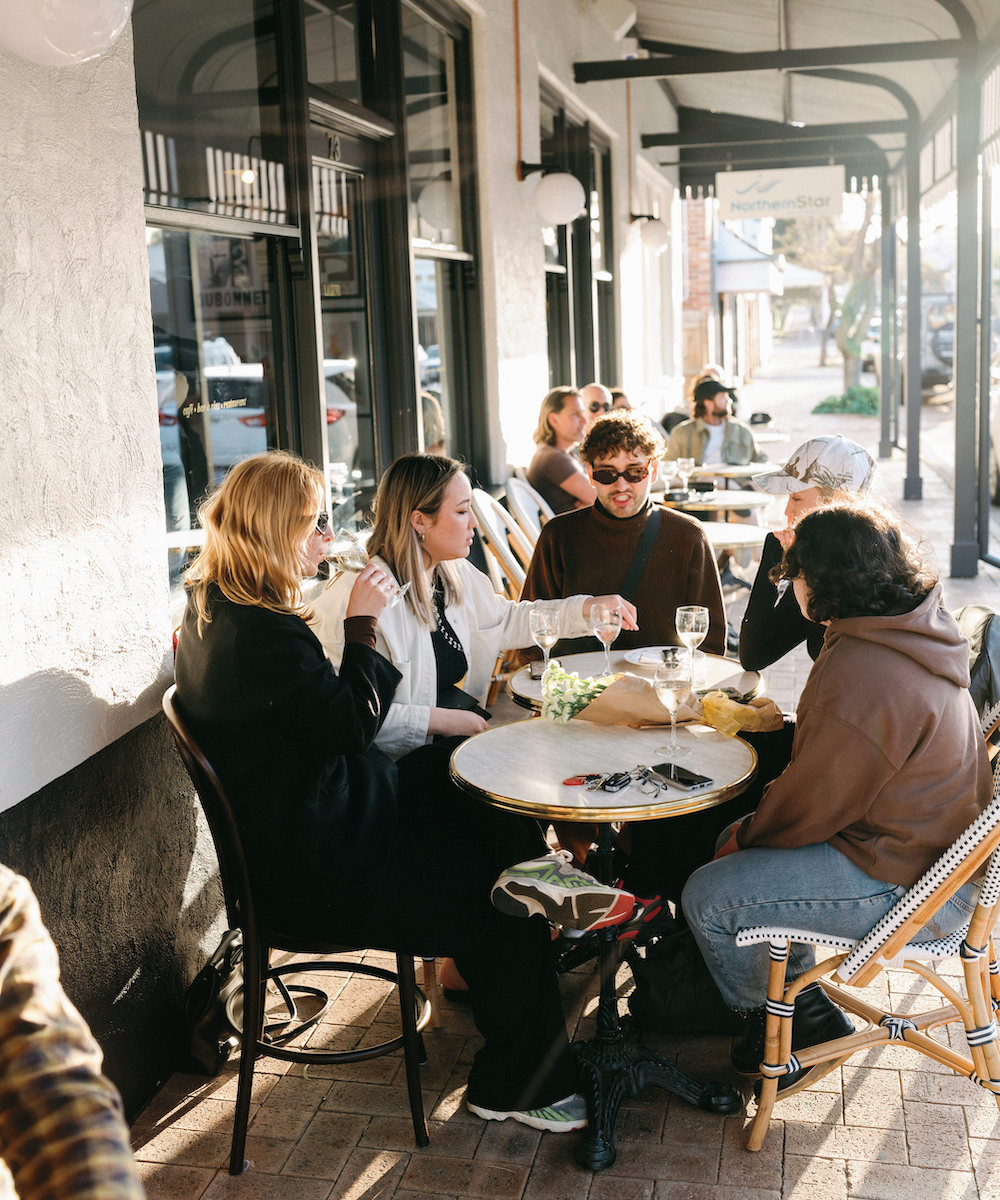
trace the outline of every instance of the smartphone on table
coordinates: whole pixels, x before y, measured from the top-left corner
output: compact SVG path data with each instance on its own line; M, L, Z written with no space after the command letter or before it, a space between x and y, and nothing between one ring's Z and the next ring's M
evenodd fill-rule
M665 762L654 765L650 770L672 785L682 790L689 791L703 790L713 784L714 780L677 764Z

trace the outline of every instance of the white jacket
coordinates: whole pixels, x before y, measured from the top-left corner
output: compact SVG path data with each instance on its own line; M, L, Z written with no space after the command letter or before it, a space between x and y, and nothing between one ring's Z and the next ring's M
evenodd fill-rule
M402 675L391 704L375 743L394 759L430 741L428 730L431 708L437 705L437 672L430 627L417 620L404 599L392 608L384 610L377 624L376 648ZM528 617L536 602L512 602L496 594L487 576L465 559L453 562L460 575L463 599L447 608L447 617L465 652L469 668L463 688L483 706L497 657L503 651L533 645ZM309 604L314 613L313 628L333 664L339 668L344 648L344 616L356 576L344 573ZM583 636L589 632L589 625L583 614L583 604L591 597L579 595L560 601L561 637ZM377 557L372 560L392 577L386 562Z

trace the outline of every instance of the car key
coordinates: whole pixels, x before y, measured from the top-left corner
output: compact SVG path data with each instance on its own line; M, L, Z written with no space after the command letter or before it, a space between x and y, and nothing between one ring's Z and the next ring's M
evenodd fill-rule
M630 785L633 779L632 771L624 771L611 774L604 779L599 786L603 790L611 792L617 792Z

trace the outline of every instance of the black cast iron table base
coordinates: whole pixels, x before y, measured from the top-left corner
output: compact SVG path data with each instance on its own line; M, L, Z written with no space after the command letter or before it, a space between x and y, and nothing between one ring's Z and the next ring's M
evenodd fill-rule
M614 977L620 960L620 945L612 929L600 934L600 992L595 1036L579 1047L580 1087L587 1100L588 1126L577 1149L576 1158L581 1167L595 1171L606 1169L615 1162L614 1130L622 1099L638 1095L647 1085L659 1086L699 1108L724 1115L739 1111L743 1105L743 1095L733 1086L716 1082L700 1084L641 1044L632 1022L619 1017ZM598 859L606 869L610 864L610 829L602 825L599 832Z

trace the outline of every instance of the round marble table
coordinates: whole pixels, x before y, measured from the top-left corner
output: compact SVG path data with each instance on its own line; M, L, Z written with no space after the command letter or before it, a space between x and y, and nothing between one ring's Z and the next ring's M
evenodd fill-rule
M564 779L586 772L629 770L640 764L652 765L663 759L657 750L669 731L598 725L575 719L562 726L541 717L502 726L468 738L451 755L451 775L459 786L494 806L545 820L586 820L599 822L598 873L610 880L612 849L611 821L667 818L718 805L745 789L756 771L756 754L748 744L701 725L682 725L677 733L691 747L683 765L712 778L714 785L701 792L687 793L667 787L654 795L644 794L638 781L615 793L562 783ZM639 1043L630 1026L623 1026L618 1013L615 977L621 947L612 929L600 933L600 994L595 1037L580 1048L581 1085L588 1102L588 1127L576 1151L581 1167L601 1171L615 1162L614 1130L622 1098L638 1095L649 1084L657 1085L708 1111L724 1114L738 1111L743 1102L737 1089L718 1083L700 1084Z

